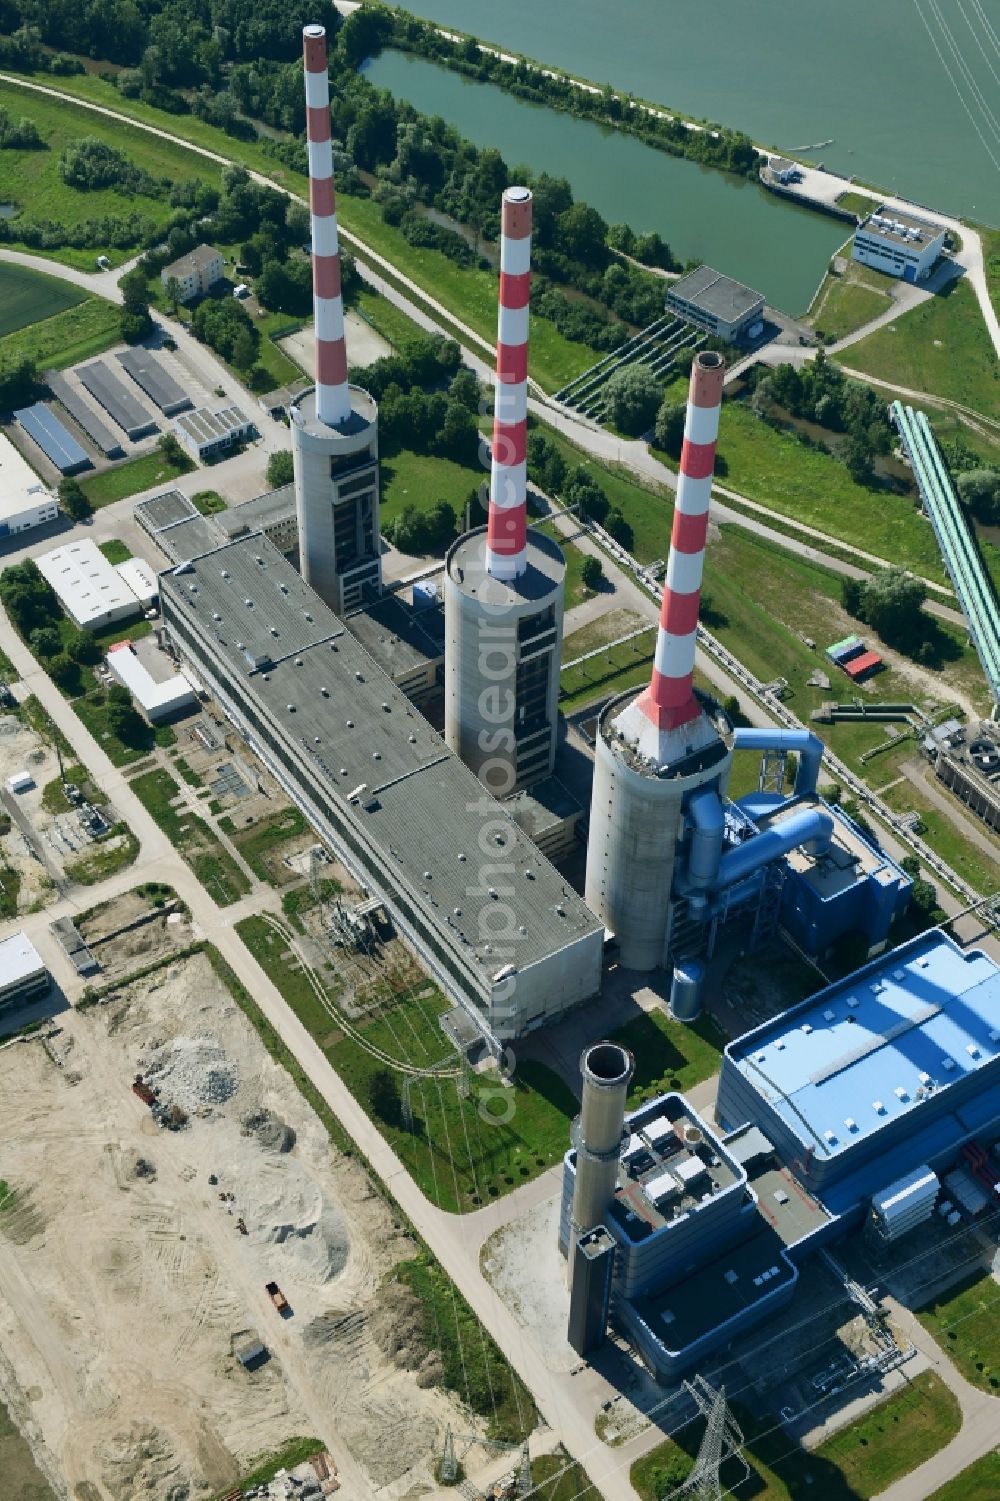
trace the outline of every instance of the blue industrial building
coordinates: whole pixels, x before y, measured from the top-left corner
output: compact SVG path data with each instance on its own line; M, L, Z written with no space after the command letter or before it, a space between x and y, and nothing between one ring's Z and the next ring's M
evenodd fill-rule
M720 928L737 917L752 917L756 938L780 923L799 946L812 956L828 952L845 934L860 934L867 940L869 953L877 953L887 944L893 920L906 910L912 888L912 879L841 811L818 796L817 783L824 745L812 732L739 728L733 734L733 752L749 751L762 757L758 790L732 802L711 785L695 791L685 802L684 832L673 867L673 921L675 958L683 942L686 954L714 951ZM792 794L782 793L785 757L791 753L800 757Z
M838 1216L854 1216L878 1189L916 1165L945 1166L970 1137L1000 1133L1000 970L982 950L962 951L948 936L938 933L916 938L728 1045L724 1051L717 1102L718 1117L731 1128L750 1121L762 1130L802 1182Z
M966 1143L1000 1137L1000 969L984 952L963 950L944 934L918 937L729 1044L724 1051L716 1109L723 1130L713 1131L678 1094L666 1094L625 1118L617 1182L600 1225L614 1241L609 1314L659 1380L669 1381L759 1323L794 1297L799 1265L813 1251L874 1217L910 1226L931 1213L936 1195L936 1176L952 1167ZM575 1148L565 1156L559 1243L568 1251L577 1156Z

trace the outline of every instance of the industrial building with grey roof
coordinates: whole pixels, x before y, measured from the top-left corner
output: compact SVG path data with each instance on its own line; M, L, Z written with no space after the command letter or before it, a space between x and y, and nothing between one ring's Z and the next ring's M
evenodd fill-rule
M736 339L742 331L761 317L764 307L764 298L759 292L703 264L671 285L665 300L668 309L712 334L729 341Z
M202 554L160 577L163 619L171 644L194 669L312 824L365 886L382 898L441 986L499 1040L517 1037L595 995L600 988L604 930L583 902L454 754L349 631L266 538L257 533Z

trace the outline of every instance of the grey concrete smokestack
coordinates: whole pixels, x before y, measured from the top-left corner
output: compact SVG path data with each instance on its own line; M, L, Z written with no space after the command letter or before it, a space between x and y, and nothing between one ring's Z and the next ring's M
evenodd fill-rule
M582 1092L581 1113L574 1129L574 1144L576 1148L576 1166L567 1275L572 1281L575 1246L578 1236L601 1224L614 1195L621 1149L627 1092L634 1070L634 1058L627 1049L609 1041L603 1041L587 1048L581 1056Z

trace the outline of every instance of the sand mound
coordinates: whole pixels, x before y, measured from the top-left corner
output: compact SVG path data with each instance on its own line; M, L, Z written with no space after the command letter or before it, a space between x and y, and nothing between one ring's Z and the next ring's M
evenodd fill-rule
M222 1104L231 1099L240 1084L238 1070L218 1042L208 1036L194 1037L179 1036L153 1052L140 1066L149 1083L160 1089L164 1104L176 1104L189 1112L205 1105Z
M187 1501L191 1494L190 1478L185 1474L165 1434L153 1424L134 1423L129 1429L115 1433L98 1446L98 1455L104 1471L104 1484L108 1494L120 1501Z
M295 1275L315 1285L324 1285L344 1270L350 1253L350 1236L345 1220L338 1210L326 1202L317 1188L306 1177L292 1178L284 1169L278 1174L270 1175L263 1181L246 1183L240 1197L240 1204L253 1238L264 1243L282 1246L284 1255L291 1253L297 1260Z

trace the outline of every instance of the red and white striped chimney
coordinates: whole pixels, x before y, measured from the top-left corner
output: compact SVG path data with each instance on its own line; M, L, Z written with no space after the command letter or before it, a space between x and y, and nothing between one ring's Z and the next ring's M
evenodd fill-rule
M321 25L304 26L303 35L311 223L316 376L316 418L332 426L340 425L350 416L352 408L347 380L347 358L341 290L341 273L333 169L326 32Z
M497 579L509 580L522 574L527 566L526 448L527 432L527 376L532 214L532 194L526 187L510 187L503 193L500 251L500 283L497 350L497 370L487 542L486 570Z
M696 640L709 509L725 369L723 357L714 351L698 353L692 366L679 478L652 677L650 686L633 704L659 732L681 727L702 713L693 691Z

